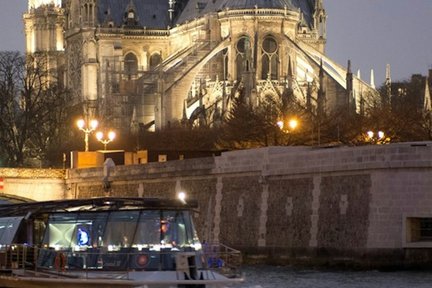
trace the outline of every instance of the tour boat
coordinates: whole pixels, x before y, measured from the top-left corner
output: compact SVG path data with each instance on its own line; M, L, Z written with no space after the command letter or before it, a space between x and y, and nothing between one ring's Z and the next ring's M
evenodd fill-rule
M6 204L0 205L0 287L129 287L152 288L161 287L194 288L227 287L243 281L238 269L241 259L240 252L222 245L208 245L199 241L192 219L197 207L197 201L184 201L173 199L122 198L105 197L100 198Z

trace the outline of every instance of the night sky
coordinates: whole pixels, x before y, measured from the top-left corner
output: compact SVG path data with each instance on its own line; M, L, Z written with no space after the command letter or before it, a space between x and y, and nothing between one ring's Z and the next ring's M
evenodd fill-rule
M327 36L327 55L345 67L349 58L352 62L353 72L357 74L357 69L361 70L362 79L369 81L371 67L375 72L376 85L380 85L384 80L386 63L391 65L393 81L408 79L414 73L426 74L428 69L432 69L432 0L323 0L328 15ZM24 51L24 37L22 15L27 10L27 0L0 0L0 51L9 50Z

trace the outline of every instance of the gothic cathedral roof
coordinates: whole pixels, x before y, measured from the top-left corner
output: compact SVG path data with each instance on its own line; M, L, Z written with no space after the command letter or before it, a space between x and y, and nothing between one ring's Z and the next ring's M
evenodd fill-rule
M266 8L281 9L296 10L296 11L300 10L308 23L311 24L315 5L315 0L189 0L186 6L181 13L177 20L179 24L185 21L191 20L195 18L211 12L217 12L226 9L241 9Z
M164 1L152 0L100 0L98 3L98 23L105 23L108 16L117 28L123 25L129 9L133 9L137 20L136 26L143 27L161 29L166 29L169 24L170 24L168 12L169 7L168 0Z
M302 12L304 18L309 25L311 24L316 0L177 0L175 5L174 12L177 17L171 23L168 12L170 0L100 0L98 3L98 23L105 23L108 16L115 26L119 27L123 25L126 13L132 6L136 14L137 26L142 27L162 29L166 29L168 25L178 24L195 19L208 13L221 11L225 9L252 9L256 7L261 8L288 9Z

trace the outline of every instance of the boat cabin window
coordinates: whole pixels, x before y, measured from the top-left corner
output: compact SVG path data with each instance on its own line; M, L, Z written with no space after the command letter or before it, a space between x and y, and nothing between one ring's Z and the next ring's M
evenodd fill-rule
M16 237L17 232L23 218L24 217L2 217L4 218L0 218L0 245L11 245Z
M135 248L138 250L154 250L158 251L165 248L176 249L180 250L188 248L200 249L198 238L191 219L191 214L187 211L147 210L124 210L119 211L56 213L50 215L43 242L46 247L50 247L59 250L70 250L79 251L86 250L90 248L102 248L108 251L122 251L126 248Z

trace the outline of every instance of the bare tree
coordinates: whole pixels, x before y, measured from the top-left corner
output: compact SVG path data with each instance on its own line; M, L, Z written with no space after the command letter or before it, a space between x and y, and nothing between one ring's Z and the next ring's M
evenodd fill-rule
M52 75L50 75L44 58L25 57L16 52L0 52L0 127L1 131L0 139L3 144L0 148L0 154L4 160L2 164L13 167L25 165L26 160L33 159L46 160L48 152L53 145L58 147L58 141L65 129L61 127L65 125L66 114L69 93L60 89Z

